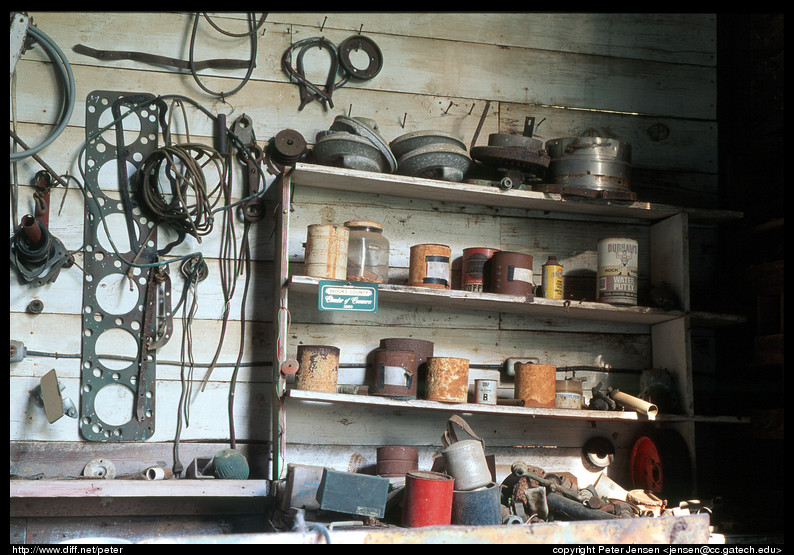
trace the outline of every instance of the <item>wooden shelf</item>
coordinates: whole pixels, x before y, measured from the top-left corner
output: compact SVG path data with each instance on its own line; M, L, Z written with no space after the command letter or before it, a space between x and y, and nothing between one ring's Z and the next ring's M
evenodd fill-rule
M646 202L581 198L517 189L504 190L496 186L467 183L458 183L393 174L379 173L303 163L297 163L289 176L292 184L321 188L449 202L457 204L468 204L507 208L515 208L597 216L613 219L618 218L631 218L653 222L684 212L688 214L691 222L714 223L740 219L744 215L740 212L712 209L696 209Z
M119 479L107 480L80 479L35 480L14 479L10 481L10 498L109 497L206 497L210 498L225 497L257 497L269 495L269 480L263 480L175 479L156 481L130 480Z
M685 314L680 311L666 311L649 307L612 305L604 303L578 301L572 302L537 297L531 301L527 301L524 297L491 293L482 293L459 290L436 289L393 284L378 284L379 302L389 302L447 308L517 313L546 318L554 317L642 324L654 324L678 318ZM289 278L288 287L291 292L317 295L320 278L296 275Z
M418 410L424 410L463 413L557 419L597 421L673 422L750 423L750 418L731 416L693 416L666 414L657 415L652 421L646 416L633 411L605 411L550 408L519 407L504 405L487 405L472 403L448 403L426 400L412 400L392 399L387 397L333 393L327 393L294 389L285 391L285 397L291 400L345 404Z

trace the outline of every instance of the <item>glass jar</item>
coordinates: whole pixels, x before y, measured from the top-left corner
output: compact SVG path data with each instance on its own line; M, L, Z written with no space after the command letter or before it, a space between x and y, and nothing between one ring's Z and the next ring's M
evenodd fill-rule
M361 220L353 220L344 223L349 230L347 273L347 279L353 281L384 283L388 282L389 258L389 242L382 234L383 229L380 223Z

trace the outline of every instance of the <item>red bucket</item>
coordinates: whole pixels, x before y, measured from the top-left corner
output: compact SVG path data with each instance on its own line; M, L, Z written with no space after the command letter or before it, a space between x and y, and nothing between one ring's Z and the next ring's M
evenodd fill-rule
M429 471L414 471L406 474L405 489L402 512L402 526L407 527L418 527L442 525L447 525L451 524L452 501L454 481L452 477L442 473Z

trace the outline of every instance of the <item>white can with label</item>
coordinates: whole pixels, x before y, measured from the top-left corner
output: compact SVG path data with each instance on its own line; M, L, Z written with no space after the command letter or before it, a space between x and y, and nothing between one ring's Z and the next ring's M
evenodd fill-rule
M598 241L597 248L597 259L598 263L597 276L597 301L605 303L623 305L637 305L638 259L638 241L628 238L606 238Z
M474 402L478 404L497 405L497 395L498 381L493 379L475 379L475 398Z

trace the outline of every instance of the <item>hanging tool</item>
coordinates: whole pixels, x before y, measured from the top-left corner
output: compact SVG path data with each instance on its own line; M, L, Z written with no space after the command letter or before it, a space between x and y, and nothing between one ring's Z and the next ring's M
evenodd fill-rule
M260 221L264 216L264 202L261 196L260 184L264 186L264 177L261 169L264 159L264 150L257 145L252 119L244 113L232 124L231 131L245 148L237 148L237 159L245 168L243 180L244 186L243 193L244 197L253 197L242 204L242 214L245 220L249 222Z

